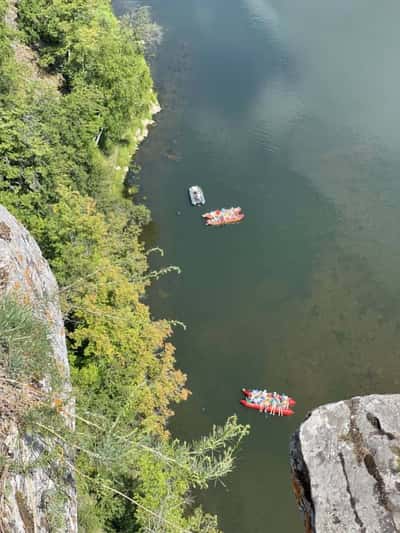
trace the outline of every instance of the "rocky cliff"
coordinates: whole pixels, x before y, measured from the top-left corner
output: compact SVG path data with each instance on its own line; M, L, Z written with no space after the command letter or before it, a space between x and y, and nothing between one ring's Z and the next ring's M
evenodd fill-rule
M63 467L62 498L55 498L56 487L50 471L45 465L39 466L44 446L42 440L31 433L24 433L17 421L17 413L33 395L41 394L41 385L33 386L5 380L0 369L0 451L2 457L8 459L0 463L0 532L9 533L63 531L72 533L77 531L77 522L76 497L73 471ZM36 315L48 323L52 352L63 379L63 397L70 396L69 370L62 316L58 299L58 289L55 279L34 240L6 209L0 206L0 299L11 293L32 307ZM73 427L73 406L69 400L65 423ZM21 465L29 465L24 473L9 466L17 463ZM53 515L50 520L50 509Z
M304 512L306 531L320 533L390 533L400 531L400 395L370 395L323 406L313 411L292 438L290 449L293 484L299 507Z

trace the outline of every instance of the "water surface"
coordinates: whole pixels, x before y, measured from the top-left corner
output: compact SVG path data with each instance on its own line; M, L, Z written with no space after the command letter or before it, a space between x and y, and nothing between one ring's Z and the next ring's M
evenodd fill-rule
M236 411L242 422L251 424L251 433L243 446L235 472L226 479L226 487L217 486L201 496L205 509L218 514L225 533L301 532L304 528L291 491L288 458L288 439L309 410L322 403L368 393L399 391L400 298L399 289L400 249L397 236L400 223L400 138L398 92L400 73L398 64L400 4L394 0L380 4L371 0L275 0L148 0L157 21L165 28L165 39L153 69L163 111L137 159L142 166L141 192L155 219L147 234L149 245L159 245L167 251L162 261L182 267L182 276L171 276L156 284L149 297L154 317L165 316L186 322L187 332L178 329L174 338L178 366L188 373L192 398L177 408L171 429L181 438L194 439ZM266 386L297 398L296 417L272 420L240 408L238 402L241 386ZM199 210L188 206L187 186L197 183L204 187L209 209L240 204L247 216L242 224L224 228L204 228ZM114 5L119 14L131 7L132 1L114 0Z

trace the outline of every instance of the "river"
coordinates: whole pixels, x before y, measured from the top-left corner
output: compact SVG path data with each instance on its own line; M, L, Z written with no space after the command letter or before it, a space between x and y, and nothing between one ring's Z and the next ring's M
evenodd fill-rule
M182 320L187 326L187 332L177 327L174 339L178 367L187 372L191 398L177 409L170 429L182 439L194 439L236 412L243 423L251 424L251 433L242 446L234 473L221 484L198 496L207 511L217 513L225 533L303 532L302 521L291 490L288 456L288 440L309 410L321 404L361 394L399 392L400 300L399 284L400 250L397 231L400 226L400 159L399 96L400 4L394 0L382 4L371 0L177 0L147 0L157 21L164 27L164 41L152 68L163 111L139 153L141 196L152 211L153 221L147 233L148 244L162 247L167 253L153 265L180 265L182 275L169 275L154 285L148 297L154 316ZM238 402L242 386L259 386L286 392L297 399L296 415L288 419L268 418L241 408ZM199 183L205 191L208 209L240 204L247 216L243 223L225 228L204 228L199 209L188 206L187 186ZM129 0L113 1L118 15L133 6Z

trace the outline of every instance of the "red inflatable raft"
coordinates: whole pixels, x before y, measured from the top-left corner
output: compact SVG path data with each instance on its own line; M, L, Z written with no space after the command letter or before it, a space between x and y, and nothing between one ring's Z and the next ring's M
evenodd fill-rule
M225 217L225 216L219 218L213 219L209 219L207 220L206 225L211 226L220 226L224 225L237 223L243 220L245 216L244 214L241 214L237 215Z
M241 399L240 402L245 407L274 415L283 416L290 416L294 414L294 411L290 407L296 404L294 399L286 396L286 401L281 405L278 404L272 405L267 402L256 403L251 401L251 398L253 391L248 389L242 389L243 394L246 396L246 399ZM270 399L274 398L276 400L281 401L283 395L274 395L271 393L266 393L266 398Z
M236 208L233 207L228 209L216 210L202 214L202 217L206 219L212 219L216 217L222 216L224 213L229 214L237 215L241 213L241 211L242 211L240 207L236 207Z
M263 405L252 403L244 399L241 399L240 402L242 405L248 408L275 415L275 414L281 416L290 416L294 414L294 411L291 409L283 409L278 407L268 406L264 407Z
M242 391L243 394L248 398L250 398L252 394L252 391L248 389L243 388ZM289 397L288 396L289 406L291 407L295 405L296 403L296 402L293 398ZM281 395L278 394L276 397L279 399L281 399ZM273 393L268 393L271 394Z
M208 213L203 214L202 216L206 221L206 225L211 226L220 226L239 222L244 219L245 215L241 211L240 207L233 207L231 208L212 211Z

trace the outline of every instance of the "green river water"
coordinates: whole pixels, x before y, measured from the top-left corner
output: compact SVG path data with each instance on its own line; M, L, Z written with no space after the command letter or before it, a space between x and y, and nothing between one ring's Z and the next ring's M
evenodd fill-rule
M163 111L139 152L141 194L154 216L147 234L148 246L161 246L167 253L153 265L179 264L183 274L168 276L153 286L148 299L155 317L168 317L186 322L187 332L177 328L175 338L177 365L187 373L192 397L177 409L170 429L182 439L194 439L234 413L252 428L242 447L235 472L221 484L198 496L207 511L217 513L225 533L300 533L304 528L291 489L288 455L289 438L309 410L321 404L361 394L398 392L400 388L400 295L399 286L400 166L399 95L400 5L397 1L347 0L148 0L156 20L164 27L165 39L152 68ZM290 419L267 418L238 405L242 386L284 391L297 399L296 415ZM187 187L193 183L203 186L209 209L240 204L247 216L243 223L225 228L204 228L199 209L188 206ZM118 15L133 6L129 0L113 1Z

